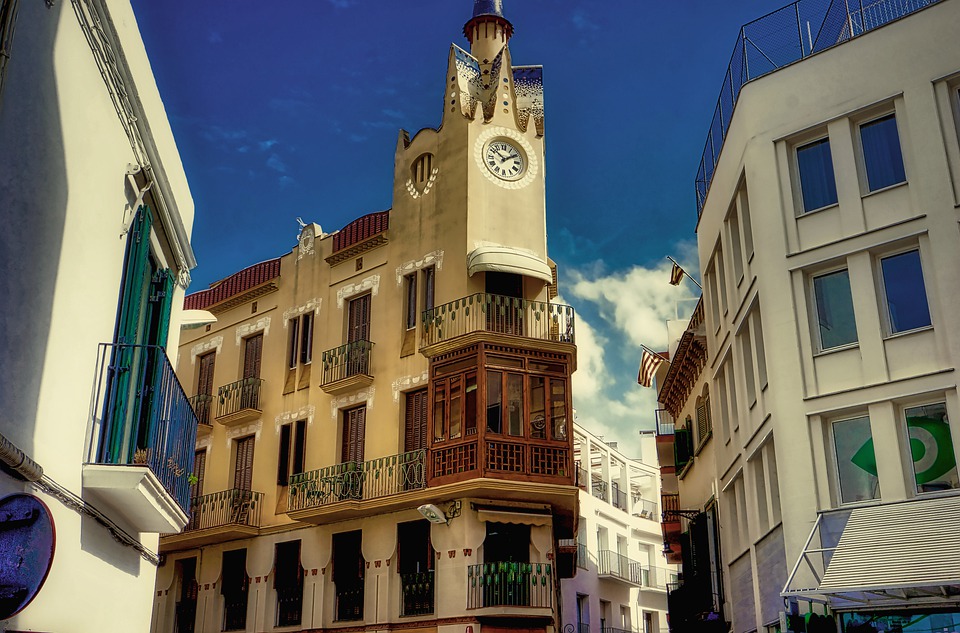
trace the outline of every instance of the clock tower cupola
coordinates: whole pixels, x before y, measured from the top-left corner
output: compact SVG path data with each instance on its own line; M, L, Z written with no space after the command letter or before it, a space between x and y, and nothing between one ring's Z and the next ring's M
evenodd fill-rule
M473 14L464 27L464 34L470 43L470 53L482 64L490 63L508 42L513 33L513 25L504 17L502 9L502 0L475 0Z

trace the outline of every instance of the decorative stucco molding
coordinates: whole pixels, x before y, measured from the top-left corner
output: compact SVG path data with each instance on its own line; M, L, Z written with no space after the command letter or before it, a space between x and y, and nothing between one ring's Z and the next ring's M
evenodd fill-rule
M371 385L370 387L358 391L352 394L346 394L338 397L331 400L331 419L336 421L339 411L357 405L365 403L368 410L372 409L375 390L375 387Z
M312 405L306 405L297 410L284 412L275 417L275 427L276 433L279 437L281 426L297 420L306 419L308 427L312 426L316 408Z
M240 346L242 339L257 332L262 331L266 334L269 334L271 319L269 316L265 316L252 323L247 323L240 326L236 329L236 345Z
M230 428L226 430L226 445L228 452L230 449L230 442L235 438L242 437L254 434L257 440L259 440L261 436L262 426L262 420L256 420L258 421L246 425Z
M439 173L439 168L435 167L431 170L431 173L426 182L422 191L418 190L411 178L406 181L406 188L409 194L412 198L416 199L422 196L426 196L434 185Z
M398 403L400 392L408 390L413 387L427 384L428 378L428 372L426 371L419 375L401 377L392 382L393 399L394 403Z
M202 450L209 451L212 444L212 434L211 434L197 440L196 445L196 450Z
M403 277L411 272L421 269L425 267L435 266L438 271L442 269L442 263L444 254L444 250L436 250L426 254L421 260L405 262L396 268L396 282L399 287L402 283Z
M315 315L319 315L322 303L322 298L316 298L309 300L306 304L296 307L290 308L284 311L282 316L283 322L283 326L286 330L288 320L294 317L298 317L307 312L313 311Z
M223 341L223 336L217 336L212 338L208 341L203 343L199 343L193 346L190 351L191 364L195 364L197 356L198 356L214 348L219 355Z
M377 296L379 290L380 280L380 275L373 275L353 284L348 284L339 289L337 293L337 305L339 309L343 309L344 300L348 298L365 292L370 290L373 296Z

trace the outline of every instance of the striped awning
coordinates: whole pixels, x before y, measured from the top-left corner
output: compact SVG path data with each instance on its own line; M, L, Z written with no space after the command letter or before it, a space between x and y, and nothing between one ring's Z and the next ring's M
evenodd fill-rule
M923 498L821 514L782 595L824 599L836 605L871 603L904 604L933 597L960 599L960 496L935 498ZM806 560L816 585L797 589L797 573ZM843 514L848 515L843 526Z

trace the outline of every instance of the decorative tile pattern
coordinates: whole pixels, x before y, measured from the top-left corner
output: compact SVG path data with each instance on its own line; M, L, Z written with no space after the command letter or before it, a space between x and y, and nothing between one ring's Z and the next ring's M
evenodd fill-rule
M456 66L461 114L470 120L474 118L477 105L483 102L484 90L483 77L478 60L458 46L453 45Z
M348 394L335 398L331 400L331 419L336 421L339 411L365 402L368 409L372 409L375 390L374 386L369 387L358 391L352 394Z
M263 331L265 335L269 334L271 319L269 316L265 316L252 323L247 323L240 326L236 329L236 346L240 347L242 339L259 331Z
M295 411L286 411L275 417L275 432L279 436L281 427L286 424L299 420L307 419L307 427L312 426L316 408L312 405L307 405Z
M286 330L288 320L292 318L297 317L307 312L313 312L317 315L319 315L322 303L322 298L316 298L311 300L300 306L290 308L284 311L282 316L283 320L283 326Z
M420 385L426 385L428 380L428 372L424 371L421 375L407 376L400 378L392 382L393 399L394 403L399 403L399 396L401 391L405 391Z
M429 253L419 260L406 262L396 268L396 282L398 287L402 285L403 277L412 272L425 267L435 266L438 271L442 269L442 265L444 250L437 250Z
M353 296L364 293L369 290L373 296L377 296L379 290L380 280L380 275L373 275L353 284L347 284L337 291L337 305L339 309L343 309L344 300Z
M219 355L223 341L223 336L217 336L212 338L208 341L203 343L199 343L193 346L190 351L191 363L195 365L196 357L214 348Z
M521 130L526 131L531 117L534 121L538 136L544 136L544 109L542 71L542 66L513 67L514 86L516 95L515 99Z
M488 78L485 85L485 90L484 97L482 101L484 120L488 121L492 119L496 111L498 99L498 92L500 85L500 75L503 64L505 47L495 56L492 62Z

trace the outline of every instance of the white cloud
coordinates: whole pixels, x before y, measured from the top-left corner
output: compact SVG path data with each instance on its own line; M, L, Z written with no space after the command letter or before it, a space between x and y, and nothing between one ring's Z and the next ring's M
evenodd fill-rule
M266 161L266 165L270 168L276 171L281 173L286 172L287 168L284 162L280 158L277 154L271 154Z

